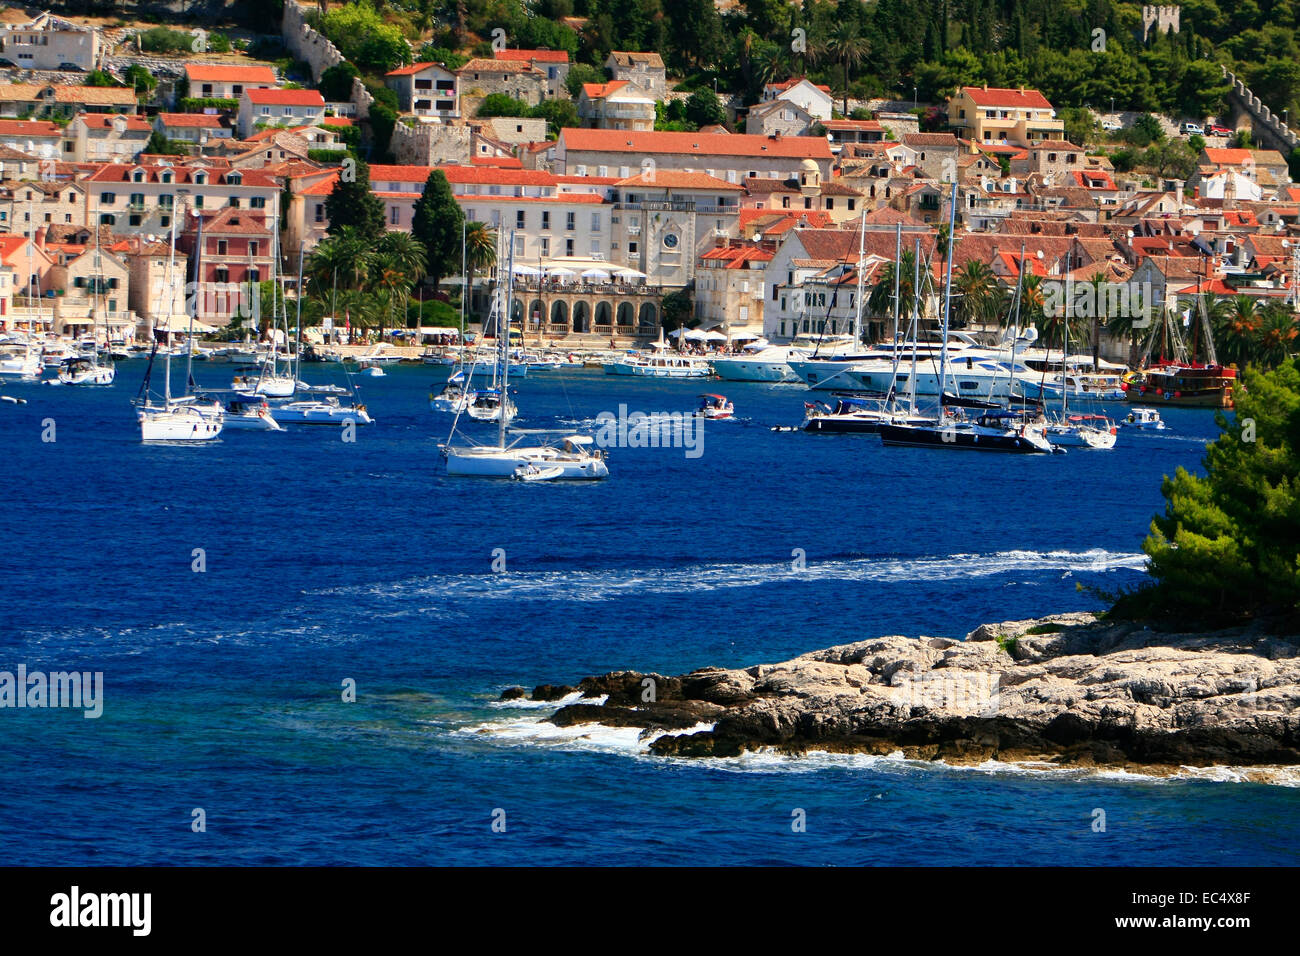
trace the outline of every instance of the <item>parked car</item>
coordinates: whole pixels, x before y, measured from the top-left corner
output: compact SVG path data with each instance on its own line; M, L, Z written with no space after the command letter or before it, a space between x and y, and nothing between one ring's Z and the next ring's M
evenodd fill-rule
M6 58L0 58L0 67L5 68L12 68L17 69L18 65L14 62Z
M68 72L85 72L84 68L74 63L65 61L58 64L58 70Z
M1203 135L1204 131L1200 124L1189 122L1183 122L1179 131L1183 135Z
M1228 136L1233 135L1234 132L1231 128L1216 124L1208 127L1208 135L1215 136Z
M1116 120L1103 120L1100 125L1102 130L1108 132L1115 132L1123 129L1123 124Z

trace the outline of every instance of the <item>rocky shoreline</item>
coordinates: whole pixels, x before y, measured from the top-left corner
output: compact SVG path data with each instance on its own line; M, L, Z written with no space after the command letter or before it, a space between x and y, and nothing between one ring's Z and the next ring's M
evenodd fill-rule
M963 639L890 636L814 651L784 662L737 669L706 668L676 677L627 671L586 678L576 686L539 685L530 699L555 702L578 691L583 699L561 706L548 720L559 726L590 724L643 728L652 754L682 757L732 757L767 747L789 755L811 752L902 754L907 758L951 763L1042 762L1061 767L1118 768L1156 774L1188 766L1262 767L1300 765L1300 636L1276 636L1251 627L1197 634L1157 632L1132 623L1105 623L1092 614L1072 613L1035 620L983 625ZM505 690L502 700L527 697L523 687Z

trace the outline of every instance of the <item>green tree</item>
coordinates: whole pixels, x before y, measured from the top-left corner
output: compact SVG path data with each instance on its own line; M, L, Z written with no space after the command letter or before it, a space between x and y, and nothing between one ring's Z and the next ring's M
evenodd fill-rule
M530 110L530 117L547 119L547 136L551 139L557 138L559 133L560 129L577 127L579 123L577 108L573 101L562 99L546 99Z
M685 118L698 128L708 125L723 125L726 121L726 112L719 98L712 90L700 89L692 92L685 103L684 110Z
M841 66L843 71L843 113L847 114L851 72L861 66L870 53L870 43L862 34L856 21L845 20L838 23L834 32L827 42L826 49L831 58Z
M383 73L412 60L411 48L399 27L386 23L370 0L358 0L332 9L320 18L320 29L347 59L364 71Z
M427 274L436 289L443 277L460 270L463 212L453 194L445 175L441 170L434 170L427 179L421 196L414 206L411 233L424 247L427 254Z
M1155 517L1143 548L1149 558L1149 585L1119 598L1111 612L1116 617L1155 616L1198 627L1213 626L1256 617L1291 626L1300 623L1300 439L1300 361L1292 357L1273 372L1245 370L1235 396L1235 420L1219 414L1220 437L1208 446L1203 463L1205 476L1194 475L1182 468L1162 483L1165 513Z
M182 144L169 140L160 130L153 130L143 152L148 154L169 155L186 155L186 150Z
M955 303L958 328L974 324L989 324L996 321L1000 308L1002 296L990 267L977 259L972 259L953 277L954 292L960 296Z
M585 63L576 63L571 66L566 78L566 87L570 95L576 100L579 96L583 85L589 83L603 83L606 75L595 67Z
M332 236L347 227L353 228L359 236L369 241L377 240L385 231L384 202L371 191L368 165L361 161L353 160L345 165L325 202L325 214L329 221L328 234Z
M497 117L526 117L531 114L532 108L522 101L513 98L504 93L491 93L484 97L475 115L482 118Z
M359 75L359 70L347 60L326 69L322 72L318 86L322 97L328 102L342 102L351 100L353 79Z
M157 86L158 82L157 78L144 67L139 64L131 64L124 70L124 77L127 84L133 87L137 95L154 90Z

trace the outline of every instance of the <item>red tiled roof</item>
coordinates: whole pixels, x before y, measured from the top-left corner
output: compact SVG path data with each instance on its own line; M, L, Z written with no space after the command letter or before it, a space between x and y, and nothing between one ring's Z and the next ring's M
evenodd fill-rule
M424 61L397 68L384 75L389 76L409 76L423 71L431 67L438 67L449 73L443 64L436 62L428 61Z
M634 186L652 188L656 187L743 191L743 186L730 183L708 174L667 170L657 170L653 172L643 172L616 182L616 186Z
M647 153L671 153L679 155L765 157L831 159L830 145L824 137L785 136L779 137L745 134L707 134L683 132L660 132L565 128L559 133L567 151Z
M495 51L494 58L504 60L531 61L551 63L569 63L569 55L565 50L538 50L504 49Z
M159 118L165 126L177 128L223 128L221 117L213 114L178 113L159 113Z
M126 122L125 129L138 132L149 132L152 128L148 122L137 117L117 114L82 113L75 120L84 123L88 129L107 129L113 126L115 120L120 119Z
M1204 151L1209 161L1216 165L1241 165L1253 159L1249 149L1214 148L1206 147Z
M11 259L18 250L24 247L27 242L27 238L22 236L6 235L0 235L0 261L7 265L12 265Z
M298 195L321 196L327 196L331 194L335 184L338 180L338 174L336 173L321 181L313 184L300 191Z
M238 66L215 64L187 63L184 68L191 81L250 83L264 82L274 85L277 81L273 70L266 66Z
M495 73L540 73L528 60L496 59L475 58L470 60L460 69L455 72L459 75L478 72Z
M61 138L63 130L57 125L51 122L15 120L0 120L0 136L47 137Z
M476 156L471 159L471 165L489 167L508 169L523 169L522 162L519 158L506 156Z
M807 77L793 77L781 83L771 83L767 84L768 88L780 91L785 91L795 86L804 81ZM828 85L812 84L817 89L827 93L831 93L831 89Z
M582 86L583 93L590 99L597 99L605 97L628 85L627 81L616 80L605 83L584 83Z
M372 184L382 181L391 182L416 182L423 184L434 169L440 169L451 183L466 184L529 185L554 185L556 179L549 173L540 170L506 169L491 167L450 165L446 166L371 165L369 169Z
M827 130L862 131L884 131L879 121L873 120L832 119L822 122Z
M251 103L261 105L317 106L324 107L324 100L318 90L246 89L244 93Z
M1030 89L990 88L967 86L962 89L977 106L999 107L1029 109L1051 109L1051 104L1039 91Z
M116 183L131 184L132 174L137 168L145 171L145 183L160 183L163 172L173 173L173 183L178 185L195 184L194 176L201 172L208 174L208 185L234 185L227 182L229 176L238 175L242 177L241 186L252 186L273 187L278 185L276 178L257 170L208 169L201 167L136 164L118 164L104 163L87 181L98 183Z
M329 127L350 127L354 125L352 118L337 116L327 116L322 120L322 125Z

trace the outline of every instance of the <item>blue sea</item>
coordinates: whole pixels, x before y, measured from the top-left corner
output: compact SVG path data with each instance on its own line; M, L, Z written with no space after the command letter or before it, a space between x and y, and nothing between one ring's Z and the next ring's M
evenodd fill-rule
M736 404L737 420L707 423L698 459L678 449L612 449L609 481L587 485L448 479L438 452L450 419L429 411L427 393L440 370L401 366L361 386L375 423L346 443L338 429L227 433L210 447L142 446L130 405L145 364L131 361L108 390L4 384L28 405L0 404L0 458L6 507L0 561L0 670L102 671L104 715L92 720L73 710L0 709L0 864L391 864L1204 865L1300 863L1300 787L1246 782L1227 769L1163 781L1123 774L934 766L892 758L755 754L729 762L652 759L634 731L544 724L555 705L498 704L500 691L628 668L675 674L706 665L744 666L882 634L963 636L978 624L1102 606L1090 588L1115 589L1141 580L1141 542L1161 502L1160 479L1178 467L1196 468L1215 427L1211 411L1167 410L1168 433L1123 433L1114 451L1016 457L882 447L875 437L772 432L802 419L802 388L738 383L644 382L587 372L537 373L517 381L522 426L590 425L602 410L690 411L701 391L723 390ZM231 366L196 364L201 385L228 386ZM303 377L322 382L339 377L336 366L307 366Z

